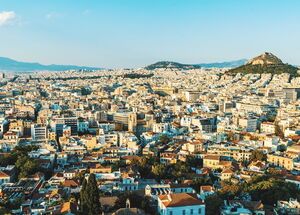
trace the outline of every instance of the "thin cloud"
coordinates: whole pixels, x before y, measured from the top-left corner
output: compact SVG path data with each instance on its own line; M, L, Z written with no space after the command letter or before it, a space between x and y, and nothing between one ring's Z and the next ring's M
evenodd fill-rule
M61 17L63 16L63 14L55 12L52 12L47 14L46 13L45 18L49 20Z
M1 12L0 13L0 26L8 25L14 23L14 22L16 19L16 13L13 11L3 11Z

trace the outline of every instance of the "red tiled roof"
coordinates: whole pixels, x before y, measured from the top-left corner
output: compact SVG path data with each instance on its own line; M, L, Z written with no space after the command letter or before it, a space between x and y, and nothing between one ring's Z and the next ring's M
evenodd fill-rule
M214 190L212 186L211 185L208 185L204 186L200 186L200 190L206 192L210 192Z
M161 200L165 207L178 207L194 205L203 205L204 203L202 200L198 199L196 194L180 193L176 194L172 194L160 195L159 198Z
M10 176L4 172L2 171L0 171L0 178L9 178Z
M232 174L234 172L230 169L227 169L223 170L221 174L225 173L226 174L230 174L228 173Z
M203 158L205 159L214 160L219 160L220 158L220 156L218 155L207 155Z
M65 180L63 186L68 187L78 187L79 185L76 181L72 180Z
M300 176L292 175L288 175L287 174L286 179L300 182Z

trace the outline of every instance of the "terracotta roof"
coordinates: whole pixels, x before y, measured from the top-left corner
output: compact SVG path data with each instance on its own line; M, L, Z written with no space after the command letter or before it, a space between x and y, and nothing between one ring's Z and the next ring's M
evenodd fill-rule
M231 166L232 162L230 161L220 161L219 165L227 166Z
M4 172L2 171L0 171L0 178L9 178L10 176Z
M214 190L214 189L211 185L208 185L204 186L200 186L200 190L206 192L210 192Z
M223 170L221 174L225 173L226 174L230 174L228 173L233 174L233 171L230 169L226 169L224 170Z
M65 180L63 186L68 187L77 187L80 185L74 180Z
M300 182L300 176L292 175L288 175L287 174L286 179Z
M180 193L176 194L173 194L159 195L159 199L161 200L165 207L178 207L194 205L203 205L204 203L202 200L198 199L196 194Z
M161 158L172 158L170 159L174 158L172 159L176 158L177 155L172 153L163 153L162 155L161 153Z
M135 155L130 155L128 156L122 156L122 159L127 160L140 160L140 157Z
M220 158L220 156L218 155L207 155L203 158L205 159L214 160L219 160Z

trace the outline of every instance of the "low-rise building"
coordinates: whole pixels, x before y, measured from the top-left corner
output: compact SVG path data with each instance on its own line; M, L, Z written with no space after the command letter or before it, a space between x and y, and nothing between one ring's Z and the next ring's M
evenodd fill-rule
M180 193L178 194L170 194L160 195L158 198L158 213L161 215L184 215L193 214L204 215L205 213L205 205L203 201L199 199L198 198L196 194Z

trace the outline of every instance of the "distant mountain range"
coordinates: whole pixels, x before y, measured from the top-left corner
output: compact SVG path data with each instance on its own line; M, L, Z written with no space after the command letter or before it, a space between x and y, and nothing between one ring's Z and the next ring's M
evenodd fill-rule
M267 52L264 53L250 60L244 65L232 69L227 72L229 74L235 74L239 73L244 74L255 74L253 73L259 74L266 73L275 74L288 73L293 77L299 76L298 72L296 72L300 69L296 67L289 64L285 64L277 57L271 53Z
M144 68L149 70L160 69L160 68L167 69L167 68L171 69L184 70L204 68L232 68L226 73L231 74L235 74L240 73L244 74L253 73L273 73L271 74L289 73L293 76L300 76L297 72L299 68L288 64L284 64L280 59L271 53L266 52L248 61L244 59L234 61L222 62L211 63L189 64L184 64L176 62L168 61L160 61L145 67ZM103 68L83 66L69 65L59 65L53 64L49 65L45 65L38 63L22 62L18 61L8 58L4 57L0 57L0 71L22 72L39 71L54 71L77 70L98 70Z
M170 69L187 70L191 69L208 68L234 68L242 65L246 63L247 61L246 59L242 59L240 60L224 62L209 63L193 64L184 64L176 62L168 61L160 61L150 65L146 66L145 69L151 70L164 68L165 69L169 68Z
M8 58L4 57L0 57L0 71L20 72L39 71L56 71L75 70L95 70L100 69L102 68L92 67L83 66L69 65L59 65L53 64L49 65L45 65L38 63L21 62Z

